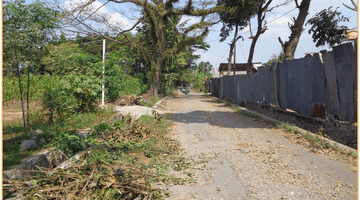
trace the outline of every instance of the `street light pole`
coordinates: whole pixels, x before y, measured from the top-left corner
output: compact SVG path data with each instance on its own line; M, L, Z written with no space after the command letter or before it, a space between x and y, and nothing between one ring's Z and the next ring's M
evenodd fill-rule
M105 72L105 38L103 41L103 73L102 71L103 78L102 93L102 106L104 106L104 88L105 78L104 80Z

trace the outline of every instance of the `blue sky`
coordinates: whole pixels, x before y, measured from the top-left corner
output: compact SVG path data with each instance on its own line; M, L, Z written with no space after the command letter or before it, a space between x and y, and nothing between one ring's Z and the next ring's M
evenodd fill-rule
M281 48L278 38L280 36L283 41L287 41L290 31L288 27L288 22L291 22L291 17L297 17L299 10L295 9L295 2L291 2L286 5L275 9L271 12L267 13L265 20L272 23L267 25L268 29L264 34L260 36L255 47L253 62L267 62L273 54L279 55ZM210 45L210 49L207 51L200 50L195 53L202 57L196 62L208 61L212 64L214 68L218 68L219 63L226 62L229 54L229 44L234 35L232 33L226 41L219 43L219 35L222 24L217 24L210 28L210 32L205 41ZM311 0L309 11L306 21L316 14L318 12L331 6L335 8L339 7L338 11L342 12L343 16L350 17L350 22L344 23L347 27L357 29L357 12L351 10L342 5L342 3L352 6L351 0ZM107 6L99 11L105 13L109 13L113 21L123 24L124 28L128 28L135 23L134 18L139 16L131 4L108 4ZM308 32L308 27L306 27L301 37L295 54L295 58L299 58L304 57L305 53L310 52L318 52L323 49L329 50L328 46L321 47L317 48L312 40L311 36ZM240 40L237 41L236 59L237 63L243 63L247 62L251 41L249 38L250 35L248 27L243 30L242 36L244 37L244 41ZM286 0L273 0L272 6L279 4ZM252 18L252 28L256 28L257 23L256 18ZM102 5L103 0L97 0L94 5ZM77 2L82 0L70 0L66 3L73 2ZM198 21L198 19L190 17L191 21ZM282 15L292 10L293 11L283 16ZM33 0L26 1L30 4ZM188 19L188 17L184 17L184 19Z
M298 9L295 10L271 23L268 25L268 29L264 34L260 36L255 47L254 57L253 62L267 62L273 54L279 55L281 48L280 44L277 38L280 36L283 41L287 41L290 31L288 27L288 22L291 22L291 17L297 17L298 13ZM205 40L212 46L207 52L201 51L196 52L201 55L201 59L198 61L208 61L216 68L218 68L220 62L227 62L226 59L230 53L225 53L229 48L229 44L233 35L225 41L221 43L218 41L220 28L221 30L221 25L217 25L210 28L213 30ZM334 8L339 7L338 11L342 12L343 16L350 17L350 22L343 24L351 28L357 28L357 12L351 10L342 5L342 3L352 6L351 0L311 0L309 11L306 21L316 14L318 12L331 6ZM329 50L328 46L317 48L313 42L310 34L308 34L308 27L304 27L306 28L301 37L295 54L295 58L299 58L304 57L305 53L310 52L318 52L323 49ZM248 58L251 41L249 38L250 32L242 34L245 39L244 41L239 40L237 43L236 58L236 63L246 63ZM270 21L295 8L295 3L291 2L285 6L278 8L271 13L267 13L265 20ZM256 19L253 19L252 24L252 28L256 28ZM274 0L274 5L284 1L278 0ZM248 27L242 31L243 32L248 31Z

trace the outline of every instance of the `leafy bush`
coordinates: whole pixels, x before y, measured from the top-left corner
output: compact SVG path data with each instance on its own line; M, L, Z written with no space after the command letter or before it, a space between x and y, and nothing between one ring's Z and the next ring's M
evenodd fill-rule
M96 102L99 91L101 91L101 80L95 77L88 75L67 75L69 76L65 76L65 79L64 88L67 93L76 98L78 107L77 110L81 112L83 112L94 111L96 107Z
M50 122L54 122L55 114L57 118L61 118L67 115L72 113L77 106L75 97L71 96L68 92L63 89L63 84L57 84L52 87L47 87L45 92L44 93L42 102L43 110L48 112L45 114L49 116L49 120Z
M191 82L193 83L193 88L201 92L204 91L205 87L205 80L210 77L211 77L211 74L207 72L197 72L199 73L194 73L191 78Z
M95 136L91 133L87 138L83 139L77 134L69 132L60 132L62 133L55 134L55 135L52 141L53 145L57 147L67 155L72 156L78 152L94 144L96 144Z
M105 80L106 98L109 98L110 100L114 100L120 97L121 96L123 96L131 94L140 95L142 92L144 87L139 80L139 79L123 73L123 72L120 66L116 65L109 69L105 72Z
M75 111L84 112L94 111L96 107L97 96L101 88L99 79L88 75L66 75L68 76L63 76L60 82L56 84L52 83L47 86L43 96L42 102L43 110L48 112L49 118L52 123L55 116L61 118L67 116Z

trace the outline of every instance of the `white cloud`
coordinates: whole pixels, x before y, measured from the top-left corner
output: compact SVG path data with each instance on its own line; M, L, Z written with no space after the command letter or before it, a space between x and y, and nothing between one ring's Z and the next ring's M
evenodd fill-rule
M119 13L113 13L109 11L105 5L96 0L92 2L88 0L76 0L72 1L67 1L63 4L63 8L67 10L72 12L75 16L79 13L80 7L80 6L88 4L90 5L83 7L85 8L81 10L84 18L89 17L88 19L92 20L93 22L91 23L92 27L96 28L99 30L104 30L109 26L105 23L109 23L112 27L116 27L114 31L112 32L116 32L120 30L124 30L128 29L132 27L132 23L125 17ZM89 23L90 25L90 21L88 21Z
M196 23L200 22L200 19L192 16L182 16L180 20L179 24L181 24L186 21L185 25L184 23L185 27L187 27Z

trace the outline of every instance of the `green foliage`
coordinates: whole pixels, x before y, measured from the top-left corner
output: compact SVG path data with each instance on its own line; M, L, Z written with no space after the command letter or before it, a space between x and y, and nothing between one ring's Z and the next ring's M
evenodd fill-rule
M144 86L141 84L138 78L135 78L129 75L124 73L119 65L114 65L116 66L113 66L109 69L105 71L105 82L106 94L106 98L109 98L110 100L114 100L122 96L130 95L131 94L140 95L143 91Z
M73 156L74 155L81 150L85 149L90 146L96 143L94 135L90 135L86 138L85 139L81 139L79 135L75 133L67 131L62 131L64 132L59 132L55 134L52 140L52 144L58 148L67 155L69 156Z
M256 114L250 113L252 112L246 112L248 111L238 109L237 111L239 111L237 112L243 115L245 115L252 118L258 118L260 117Z
M331 47L336 46L334 45L339 44L346 39L346 31L347 27L343 25L340 26L339 23L344 22L348 22L349 18L345 17L339 12L337 10L338 8L333 11L331 6L327 9L325 9L316 14L312 18L308 20L307 24L311 24L311 28L308 31L310 35L312 33L313 42L316 43L316 47L323 46L327 43Z
M75 111L76 108L78 108L75 97L70 94L72 93L70 93L64 89L64 82L62 81L58 83L50 83L50 85L46 87L46 89L44 93L43 94L42 103L43 111L46 111L46 115L48 115L49 119L50 122L54 122L54 118L62 118L71 114Z
M91 69L91 65L99 61L97 57L85 52L75 44L72 42L67 42L59 45L55 45L49 44L47 47L48 54L42 58L42 63L46 66L47 70L55 74L63 75L74 74L92 74L93 70Z
M59 22L58 18L59 12L46 7L44 3L37 2L30 4L25 4L25 0L17 0L13 1L4 1L3 18L3 47L4 53L3 57L5 74L14 72L19 65L26 66L36 64L41 57L43 47L50 41L55 40L55 35L54 30Z
M205 80L207 80L210 76L211 78L211 74L207 72L200 72L192 74L191 79L190 77L190 82L193 83L193 88L201 92L204 91L205 91Z
M64 77L63 78L64 90L69 94L70 94L76 98L77 102L77 106L78 106L77 110L81 112L88 111L94 111L96 107L96 101L99 91L101 91L101 79L88 75L69 75Z
M195 64L193 68L196 72L205 72L210 73L213 66L208 62L201 61L199 64Z
M250 18L255 14L256 14L258 4L260 3L264 3L264 0L258 1L260 0L249 0L245 1L241 0L218 0L216 4L223 6L221 12L219 12L219 14L220 18L223 23L223 27L221 29L220 38L221 36L220 42L221 42L225 41L228 36L229 36L231 31L237 26L241 26L239 31L246 27L248 24Z
M31 85L29 93L30 98L34 100L41 100L46 89L52 81L53 85L59 84L60 80L59 78L53 76L51 77L47 75L36 75L30 74L30 85ZM3 79L3 103L6 103L8 101L17 99L18 101L20 98L19 85L18 78L16 77L4 76ZM27 82L27 75L21 75L21 86L25 89L24 92L27 92L27 86L26 88Z
M87 127L91 127L100 123L114 115L114 111L111 109L99 109L94 112L88 113L76 113L70 114L66 117L56 120L52 123L46 121L46 113L40 112L31 112L30 121L32 130L40 129L44 131L42 137L48 142L44 145L39 142L34 150L35 151L44 147L58 147L55 145L62 145L62 149L66 152L70 153L69 156L73 154L77 149L89 146L95 143L94 138L91 134L89 139L78 140L73 130L83 129ZM32 151L26 152L20 152L20 145L23 140L31 139L32 135L31 133L24 133L22 122L14 122L10 123L4 124L3 130L4 134L3 141L4 139L4 148L3 146L4 153L3 164L6 169L13 165L20 163L21 160L32 153ZM68 142L69 138L72 140Z
M285 56L283 52L282 54L281 52L280 57L276 56L278 55L273 54L267 62L262 65L272 65L272 64L277 62L279 58L279 61L280 62L284 62L285 58Z
M58 118L62 118L68 116L76 111L81 112L93 112L96 108L96 104L99 91L101 90L100 81L98 78L87 75L67 75L62 77L60 82L55 84L51 83L47 86L43 96L42 102L43 110L46 111L50 122L53 122L55 117Z

